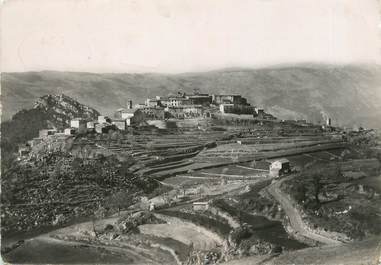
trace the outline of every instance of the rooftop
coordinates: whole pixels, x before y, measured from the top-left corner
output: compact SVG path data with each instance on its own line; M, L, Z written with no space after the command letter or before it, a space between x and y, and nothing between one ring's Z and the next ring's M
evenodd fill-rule
M186 95L190 98L201 98L199 97L207 98L211 96L207 94L197 94L195 95Z
M206 205L209 203L207 202L193 202L193 205Z
M285 158L281 158L279 159L275 159L270 161L271 163L276 162L284 163L288 163L291 162L287 159Z

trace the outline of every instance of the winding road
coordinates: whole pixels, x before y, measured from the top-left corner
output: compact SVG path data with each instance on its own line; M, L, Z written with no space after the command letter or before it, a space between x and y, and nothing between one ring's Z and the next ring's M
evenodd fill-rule
M342 244L342 242L313 232L306 227L308 226L304 223L299 210L294 207L292 202L285 193L281 191L280 187L283 182L287 180L291 179L296 175L292 175L276 181L268 186L268 191L280 204L289 218L290 224L294 231L299 235L313 240L324 244L337 245Z

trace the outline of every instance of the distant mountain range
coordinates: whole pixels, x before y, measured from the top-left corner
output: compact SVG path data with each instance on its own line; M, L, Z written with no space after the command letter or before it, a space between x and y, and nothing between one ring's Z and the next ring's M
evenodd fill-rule
M262 107L268 112L279 118L288 119L307 119L314 122L320 122L324 116L330 116L336 125L376 127L381 128L381 67L374 65L356 65L340 66L318 65L298 65L256 69L228 69L199 73L173 74L105 74L70 72L54 72L50 71L17 73L3 73L1 82L2 86L3 120L9 119L12 115L21 109L31 107L37 98L46 94L59 94L63 93L99 110L103 114L111 114L115 109L126 106L127 100L132 99L134 103L143 102L145 98L157 95L165 95L181 91L191 93L194 88L206 93L232 93L241 94L249 99L252 104Z

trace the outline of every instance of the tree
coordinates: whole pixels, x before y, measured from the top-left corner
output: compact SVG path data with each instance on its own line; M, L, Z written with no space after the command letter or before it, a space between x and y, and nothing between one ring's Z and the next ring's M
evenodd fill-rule
M118 210L118 215L120 215L120 212L122 208L129 205L131 200L131 197L128 192L126 192L120 191L110 196L106 201L106 206L112 208L116 207Z
M96 221L105 217L106 213L106 212L105 208L99 205L96 211L94 213L92 220L92 225L93 231L96 237L98 237L98 231L96 229Z
M320 206L319 194L321 190L321 189L323 186L321 182L320 176L318 174L314 174L312 178L314 190L314 195L316 206L318 209Z
M297 201L302 202L304 203L306 200L306 194L307 190L304 184L300 185L298 185L296 189L296 192L295 197Z

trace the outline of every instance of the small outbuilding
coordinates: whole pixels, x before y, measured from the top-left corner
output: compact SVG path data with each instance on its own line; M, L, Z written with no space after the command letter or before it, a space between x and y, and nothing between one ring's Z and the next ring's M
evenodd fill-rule
M207 202L193 202L193 210L196 211L204 211L208 210L209 206L209 203Z
M90 131L95 130L95 125L99 123L96 121L88 121L86 125L87 129Z
M49 136L52 135L56 134L58 131L55 129L43 129L39 131L39 138L44 138Z
M29 154L30 150L30 147L26 145L19 145L18 148L18 152L19 156L24 156L28 154Z
M64 130L64 134L67 135L75 135L76 131L74 128L67 128L65 129Z
M291 171L290 162L289 160L285 158L280 158L282 159L279 159L271 161L271 163L269 167L269 172L270 176L274 177L278 177L283 174L288 173Z
M28 141L28 145L31 147L33 147L41 143L43 140L42 138L33 138L33 139Z

